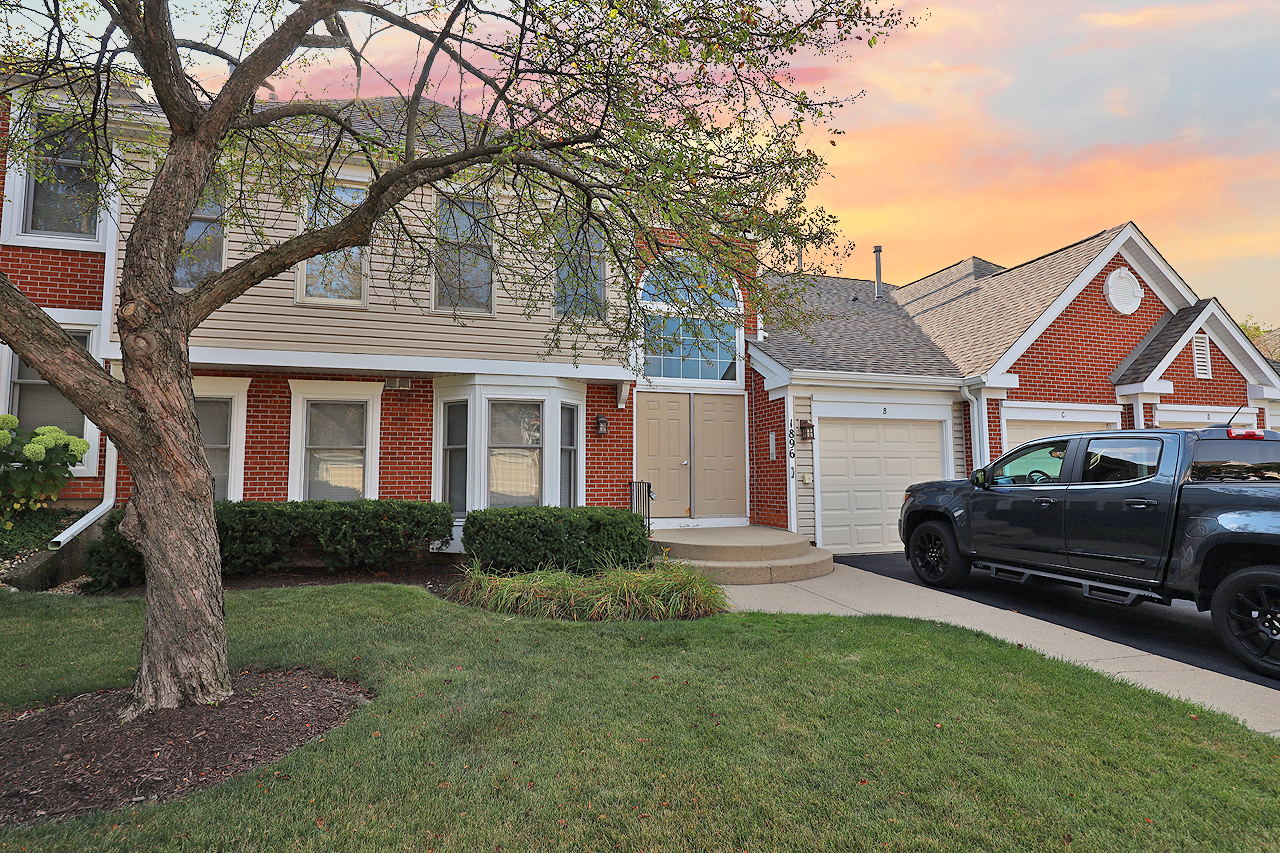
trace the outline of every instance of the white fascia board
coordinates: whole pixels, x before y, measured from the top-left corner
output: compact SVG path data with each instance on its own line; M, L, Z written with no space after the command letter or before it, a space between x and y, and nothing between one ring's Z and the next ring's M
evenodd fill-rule
M1280 390L1280 375L1261 354L1215 298L1205 313L1202 327L1241 374L1248 378L1270 382L1275 389Z
M1167 380L1159 379L1149 379L1143 382L1117 386L1116 391L1117 397L1121 397L1136 394L1173 394L1175 390L1173 383Z
M1181 298L1186 299L1186 306L1195 303L1195 295L1161 258L1157 264L1158 255L1133 224L1129 223L1098 254L1040 316L996 362L989 371L988 375L1006 374L1019 357L1025 353L1093 280L1116 254L1120 254L1132 265L1140 270L1145 266L1137 257L1138 252L1151 261L1153 266L1169 278ZM1149 279L1147 284L1172 312L1178 302L1154 287Z
M1020 378L1017 374L1005 373L996 373L992 373L984 374L978 377L976 384L989 388L1012 389L1020 387Z
M1093 420L1111 422L1117 420L1123 408L1121 404L1091 404L1013 401L1005 400L1001 407L1004 420L1046 420L1051 421L1064 420L1087 421Z
M1273 387L1251 384L1247 384L1247 395L1250 400L1280 400L1280 389Z
M287 370L300 368L340 373L357 370L375 373L398 372L532 376L572 379L582 381L635 382L634 372L620 365L574 365L567 363L425 356L393 356L351 353L192 347L189 356L191 364L201 366L273 368ZM120 359L120 342L112 341L103 357Z
M954 390L966 381L960 378L929 376L871 373L857 373L844 371L793 370L791 374L791 381L794 385L885 389L898 387L915 389L926 388Z
M1163 289L1155 291L1172 313L1198 301L1197 295L1131 221L1119 236L1127 242L1132 241L1132 247L1125 246L1124 257L1141 272L1154 271L1174 290L1175 294L1164 294ZM1151 286L1153 276L1147 275L1148 283Z
M918 420L935 421L949 421L952 415L951 402L935 403L897 401L876 402L864 401L828 401L815 399L812 404L812 415L815 421L829 418L850 419Z
M791 371L787 368L748 342L747 351L750 357L749 367L753 369L763 377L765 390L770 391L781 388L791 383Z

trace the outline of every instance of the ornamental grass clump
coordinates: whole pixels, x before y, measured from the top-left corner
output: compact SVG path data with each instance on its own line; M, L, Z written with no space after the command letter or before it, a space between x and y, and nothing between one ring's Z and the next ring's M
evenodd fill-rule
M69 435L57 426L40 426L28 434L18 432L19 419L11 414L0 415L0 525L6 530L13 528L13 518L20 513L43 508L56 499L57 493L71 476L71 468L80 462L91 446L85 439Z
M659 560L644 568L609 567L595 574L585 575L545 568L515 575L491 574L474 561L465 568L461 579L451 587L450 594L460 602L500 613L579 621L606 621L691 619L727 611L725 592L687 561Z

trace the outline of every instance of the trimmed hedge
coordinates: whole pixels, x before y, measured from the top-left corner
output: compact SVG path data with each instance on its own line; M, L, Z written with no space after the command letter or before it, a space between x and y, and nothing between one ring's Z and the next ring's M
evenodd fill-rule
M268 573L285 565L300 547L316 545L327 570L378 569L410 559L416 549L440 550L452 541L453 514L449 504L398 500L276 502L259 501L221 502L214 506L221 550L223 576ZM86 591L97 592L143 583L145 575L141 556L117 529L125 510L119 507L106 514L101 541L89 545L87 574L93 579Z
M468 514L463 526L462 543L467 553L485 567L502 572L524 572L553 567L585 575L605 566L633 566L647 562L650 557L650 545L644 517L626 510L602 507L539 507L496 508L473 511Z

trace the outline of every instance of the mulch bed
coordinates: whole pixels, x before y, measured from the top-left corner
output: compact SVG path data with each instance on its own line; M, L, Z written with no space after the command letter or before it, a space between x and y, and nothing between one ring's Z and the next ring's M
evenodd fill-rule
M361 687L304 670L273 673L243 672L233 677L233 697L217 705L160 711L122 725L117 715L129 699L129 691L101 691L84 695L52 707L0 715L0 826L59 819L146 802L165 802L211 786L275 760L347 720L356 706L368 700ZM458 575L457 566L442 564L410 569L370 573L303 573L254 576L226 580L225 587L235 589L369 582L420 584L442 597ZM120 591L125 595L142 593L138 589Z
M0 825L67 817L150 801L164 802L216 784L268 762L344 723L365 697L360 687L304 670L278 673L242 673L233 677L233 696L216 706L188 707L159 711L122 724L118 715L129 699L129 691L102 691L86 694L53 707L0 716L0 806Z

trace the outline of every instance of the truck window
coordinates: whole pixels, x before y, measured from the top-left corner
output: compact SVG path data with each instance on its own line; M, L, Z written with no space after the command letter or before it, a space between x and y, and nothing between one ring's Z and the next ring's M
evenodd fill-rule
M1002 460L992 469L991 478L992 484L1001 486L1031 484L1060 483L1062 465L1069 442L1064 440L1052 443L1037 445L1025 448Z
M1194 445L1191 472L1191 481L1280 481L1280 441L1237 439L1206 439L1197 441Z
M1138 439L1120 438L1093 439L1088 442L1082 482L1089 483L1118 482L1134 481L1154 476L1158 471L1163 441L1153 438Z

